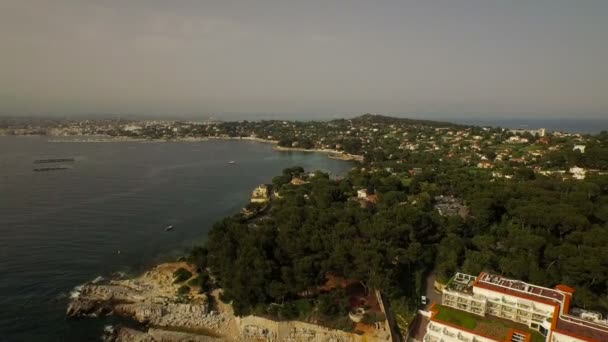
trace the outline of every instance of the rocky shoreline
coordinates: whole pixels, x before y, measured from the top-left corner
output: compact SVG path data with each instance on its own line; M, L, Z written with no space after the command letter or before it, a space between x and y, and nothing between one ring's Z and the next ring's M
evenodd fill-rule
M182 283L174 284L174 272L182 267L195 274L193 267L184 262L159 264L139 277L131 279L118 279L104 280L99 278L77 287L72 294L66 313L68 317L73 319L96 318L113 315L124 318L138 324L139 328L125 325L106 326L101 340L108 342L174 342L180 341L203 342L235 341L296 342L302 341L317 342L384 342L393 340L388 329L381 329L372 334L361 335L332 329L309 323L297 321L276 321L257 316L235 317L231 305L223 303L219 298L221 290L217 289L207 294L200 294L198 288L192 286L188 294L179 294L178 290Z
M173 272L179 268L191 268L185 263L165 263L157 266L138 278L125 280L111 280L84 284L74 292L68 306L66 315L73 318L88 317L98 317L114 315L130 319L143 325L147 330L142 331L126 327L113 327L106 330L104 338L107 341L235 341L238 334L233 315L229 310L219 311L211 304L216 300L217 292L207 295L198 293L198 289L191 289L191 293L184 295L177 295L178 284L173 284Z

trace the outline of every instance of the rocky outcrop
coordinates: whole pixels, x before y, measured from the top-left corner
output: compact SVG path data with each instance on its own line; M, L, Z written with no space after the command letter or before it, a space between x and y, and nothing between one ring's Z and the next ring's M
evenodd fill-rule
M67 315L70 317L98 316L112 314L115 305L119 303L135 303L144 299L141 292L122 285L110 284L105 285L89 284L85 284L77 291L73 295L67 309Z
M215 331L221 331L229 322L231 316L214 311L210 311L209 299L205 294L201 294L195 289L185 296L176 294L180 284L173 284L173 272L180 267L189 267L183 263L161 264L137 279L121 280L113 280L103 283L88 283L78 287L73 293L66 313L70 317L96 317L106 315L119 315L151 327L146 332L122 327L106 331L106 340L111 341L214 341L218 339L207 335L213 335Z
M151 328L144 332L129 328L124 327L117 330L112 338L106 338L107 341L122 342L171 342L175 341L186 342L218 342L223 340L215 337L205 336L184 332L180 332L161 329Z
M289 342L361 342L365 341L370 342L386 342L391 340L389 334L365 335L360 335L339 330L326 328L318 325L297 321L275 321L260 317L254 316L245 316L237 319L238 327L240 332L239 341Z
M194 288L186 297L176 295L179 284L173 284L173 272L180 267L189 267L184 263L160 264L150 271L135 279L90 283L78 287L73 293L66 314L71 317L95 317L105 315L117 315L131 319L142 324L141 330L124 327L107 327L104 336L104 341L113 342L164 342L181 341L204 342L230 341L257 342L385 342L390 340L390 333L385 329L378 330L375 334L359 335L299 321L285 321L279 322L256 316L234 317L230 304L222 303L219 299L221 291L216 289L211 294L215 305L212 311L207 295L200 295Z

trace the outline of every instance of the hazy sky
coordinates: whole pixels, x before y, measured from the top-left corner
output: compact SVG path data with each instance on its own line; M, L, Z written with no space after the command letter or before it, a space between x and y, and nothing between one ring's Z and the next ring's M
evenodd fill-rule
M226 112L324 113L328 115L369 112L412 115L475 116L534 115L608 117L608 0L398 0L394 1L264 0L105 0L0 0L0 114L76 114L93 113L202 115Z

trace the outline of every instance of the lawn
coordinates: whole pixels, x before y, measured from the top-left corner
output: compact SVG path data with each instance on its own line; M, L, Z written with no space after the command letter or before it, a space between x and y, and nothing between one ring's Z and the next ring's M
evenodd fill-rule
M496 338L497 339L503 339L508 335L510 330L513 329L531 333L531 342L542 342L546 339L538 332L530 329L525 325L490 316L483 317L441 305L436 305L437 313L435 319L459 326L479 334Z
M531 342L545 342L545 337L538 332L534 331L533 330L531 338Z
M438 312L435 318L439 320L454 324L465 328L470 330L474 330L477 326L477 322L484 319L482 317L469 313L441 305L435 305Z

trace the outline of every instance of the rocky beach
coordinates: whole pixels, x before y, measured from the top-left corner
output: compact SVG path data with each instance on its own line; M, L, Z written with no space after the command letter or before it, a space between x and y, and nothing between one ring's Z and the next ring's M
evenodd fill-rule
M199 288L192 288L188 294L178 294L179 284L174 283L173 273L180 268L192 270L191 266L183 262L160 264L135 279L114 280L91 282L78 287L73 293L67 309L67 316L73 318L89 317L93 318L108 315L114 315L126 318L141 325L141 329L119 326L106 329L105 340L111 341L235 341L238 330L235 325L234 317L227 306L213 304L218 302L218 290L208 295L199 293Z
M178 294L180 285L175 283L174 272L181 268L194 272L191 266L184 262L162 263L134 279L96 280L77 287L72 294L67 310L67 316L72 319L91 319L113 315L122 318L131 323L105 327L102 339L107 342L171 342L184 341L195 342L238 341L297 342L301 341L338 342L378 342L393 340L389 330L383 327L375 332L360 335L300 321L276 321L257 316L238 317L234 315L230 304L223 303L219 298L222 290L216 289L207 294L200 294L198 288L191 288L190 293Z

